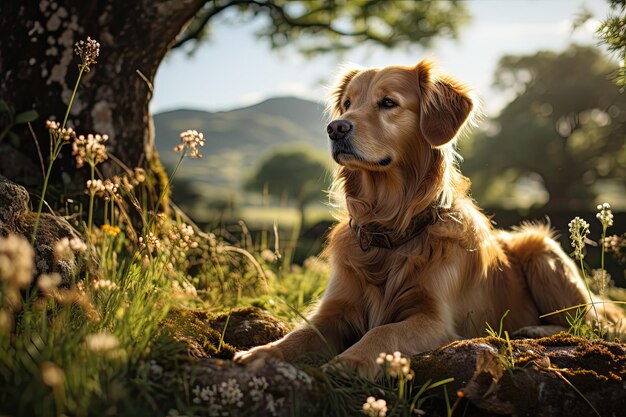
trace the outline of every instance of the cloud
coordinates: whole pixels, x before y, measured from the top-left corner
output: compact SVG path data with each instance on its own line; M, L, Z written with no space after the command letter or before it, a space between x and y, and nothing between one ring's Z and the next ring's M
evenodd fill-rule
M244 94L239 101L243 105L252 105L256 104L260 102L268 97L266 93L261 91L255 91Z

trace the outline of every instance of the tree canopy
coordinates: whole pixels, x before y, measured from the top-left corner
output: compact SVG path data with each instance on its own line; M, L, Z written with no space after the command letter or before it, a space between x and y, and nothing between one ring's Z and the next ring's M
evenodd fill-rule
M82 81L67 123L81 134L96 133L109 135L109 152L115 156L101 167L107 176L121 171L120 164L131 168L141 166L159 174L158 178L165 178L154 145L154 133L150 126L149 102L152 96L154 76L163 58L172 47L196 44L205 37L216 17L231 19L239 23L256 19L264 23L258 35L276 47L295 44L308 53L341 50L367 42L388 47L413 44L428 45L437 37L454 37L468 17L465 5L455 1L327 0L152 0L92 2L68 0L59 4L52 2L3 2L0 18L0 98L5 104L0 114L12 109L8 117L0 117L0 136L10 136L13 140L0 142L0 174L36 189L40 188L39 148L45 161L49 147L45 119L59 119L66 111L77 75L76 61L72 54L72 45L89 35L100 43L101 54L98 63ZM63 149L52 177L57 197L68 190L70 183L81 183L86 173L72 164L67 149ZM32 124L33 134L16 116L32 114L34 109L40 117Z
M458 1L355 0L214 0L207 1L177 40L175 48L191 42L194 46L210 34L210 23L218 15L228 10L235 10L237 18L246 21L263 15L265 26L257 33L259 37L269 39L273 47L281 47L297 41L304 53L340 51L365 41L370 41L388 47L413 43L429 46L436 37L456 37L460 26L470 19L465 5Z
M264 161L260 165L256 171L245 184L245 188L250 191L267 192L271 195L281 199L289 200L295 203L301 214L301 223L304 224L304 207L314 201L321 201L324 197L324 191L330 186L330 177L327 164L322 157L318 156L314 153L305 149L282 150L272 154Z
M621 63L620 67L616 71L616 83L626 89L626 0L609 0L612 10L610 14L602 21L598 29L598 34L601 40L607 47L614 54L620 59Z
M511 197L514 189L511 183L543 186L549 197L548 201L534 201L553 209L588 207L598 194L598 184L610 182L622 187L626 181L626 98L611 81L609 75L617 68L595 48L572 45L563 53L543 52L525 56L506 56L501 59L495 74L495 84L505 93L516 93L516 98L505 107L486 132L477 134L470 143L465 146L463 170L474 181L474 194L482 204L497 204L496 199Z
M297 204L306 204L316 199L320 200L323 195L322 190L329 186L328 164L319 156L312 151L304 149L282 150L272 154L262 162L256 171L245 184L245 188L250 191L262 191L267 187L269 194L276 197L291 200Z

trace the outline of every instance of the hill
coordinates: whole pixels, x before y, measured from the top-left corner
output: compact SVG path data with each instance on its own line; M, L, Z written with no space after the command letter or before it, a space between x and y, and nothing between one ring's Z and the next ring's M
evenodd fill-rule
M201 152L205 158L194 160L185 160L177 173L173 189L174 200L180 203L197 218L211 217L211 204L220 213L237 199L237 205L255 204L254 195L246 195L245 202L240 198L243 183L266 156L282 148L304 147L327 155L326 125L323 106L317 103L291 97L269 99L255 105L229 111L213 112L185 109L169 111L154 115L155 135L156 146L162 160L170 172L178 160L180 154L173 153L172 148L178 144L180 131L194 129L204 133L206 141Z
M186 161L180 172L179 178L192 178L196 181L228 187L240 187L243 180L260 161L265 156L281 147L305 146L317 151L325 151L327 146L324 130L325 125L322 106L314 102L289 97L270 99L250 107L213 113L204 111L182 109L161 113L154 116L156 146L164 163L168 166L174 165L179 156L170 151L179 141L180 132L189 129L195 129L204 133L206 142L202 152L205 158L195 161Z

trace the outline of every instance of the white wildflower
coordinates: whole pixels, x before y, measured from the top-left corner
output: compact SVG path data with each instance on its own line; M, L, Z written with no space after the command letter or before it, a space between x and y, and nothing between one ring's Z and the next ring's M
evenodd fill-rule
M62 385L64 381L64 374L62 370L58 366L51 362L43 362L41 365L41 374L42 380L47 386L54 387Z
M61 281L61 276L57 273L52 273L48 274L42 274L38 277L37 281L37 285L40 291L44 293L49 293L60 285Z
M363 413L370 417L385 417L388 411L385 399L375 399L372 395L366 399L366 401L362 407Z
M150 252L158 251L161 247L161 243L159 239L150 231L145 237L139 237L139 247Z
M61 128L60 124L58 122L54 121L47 120L45 124L49 132L52 139L56 140L60 140L66 142L68 142L76 138L75 131L70 127L65 128Z
M603 204L596 206L599 211L596 215L597 218L601 223L604 229L605 229L613 225L613 216L610 205L607 203L603 203Z
M81 58L82 64L78 66L85 69L86 73L90 71L90 66L91 66L97 63L96 59L98 58L100 45L97 41L89 37L88 36L86 41L81 40L75 43L74 50L75 54Z
M249 391L251 399L255 402L259 402L263 400L265 390L269 387L269 385L265 377L259 377L253 376L248 383Z
M119 346L119 342L117 337L105 331L102 332L88 335L85 340L85 343L88 349L96 353L104 353L115 349Z
M579 217L575 217L569 224L570 237L572 246L574 249L574 254L575 258L580 260L584 258L584 249L586 236L589 234L589 224L585 221Z
M86 243L76 236L71 239L67 237L63 237L56 242L54 246L54 255L56 260L67 259L73 257L73 252L84 252L87 248Z
M285 399L284 397L279 398L274 400L274 396L272 394L268 394L266 397L266 407L265 409L269 411L271 415L276 416L279 409L283 406Z
M4 238L0 238L0 283L5 282L8 286L16 288L26 288L32 281L33 266L35 254L33 248L26 239L21 236L11 234Z
M377 364L383 365L387 374L392 377L397 378L401 377L410 380L412 379L414 374L410 367L410 359L402 357L400 352L397 351L392 354L380 353L378 358L376 360Z
M99 279L92 281L92 285L95 291L100 290L100 289L109 291L113 290L117 288L117 284L110 280L102 279Z
M236 379L232 378L227 381L223 382L219 385L218 391L220 395L222 404L225 405L235 405L239 407L243 406L243 402L241 401L243 398L243 394Z
M87 249L87 245L84 241L77 237L73 237L73 238L69 240L69 245L71 250L78 252L83 252Z
M86 190L89 194L94 195L102 195L106 192L105 187L103 181L99 179L95 179L97 180L87 180L86 185Z
M311 387L313 382L312 378L306 373L287 363L281 362L277 362L275 369L277 373L281 375L289 381L293 382L297 381L302 383L308 387Z
M184 151L185 152L185 156L189 156L191 158L202 158L202 156L199 152L198 147L204 146L204 138L203 134L195 130L188 130L180 134L181 143L174 148L173 151L176 152ZM186 153L187 149L191 153L187 154Z
M108 135L88 134L87 137L81 135L76 138L72 145L72 153L75 157L77 165L80 168L86 163L93 167L98 164L106 160L108 156L104 143L108 140Z

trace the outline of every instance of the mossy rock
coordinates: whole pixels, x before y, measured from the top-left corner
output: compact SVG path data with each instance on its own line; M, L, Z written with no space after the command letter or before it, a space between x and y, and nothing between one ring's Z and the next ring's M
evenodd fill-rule
M263 345L279 339L288 333L290 328L287 324L276 318L266 311L255 307L240 307L228 313L222 313L208 318L210 326L221 333L225 329L225 335L224 339L231 345L239 350L246 350L256 346Z
M430 379L434 381L452 377L456 380L449 385L448 392L455 393L471 402L478 411L468 415L484 415L488 413L517 416L571 416L618 415L626 408L626 391L623 386L626 375L626 345L575 337L565 333L546 338L515 340L511 341L513 366L504 365L512 357L507 351L506 341L496 338L482 338L455 342L431 352L413 357L413 367L418 382Z
M42 213L39 220L35 245L35 278L43 273L57 272L61 277L61 286L69 286L74 276L83 277L88 268L92 276L96 276L98 262L93 251L89 251L92 255L87 259L81 254L74 252L72 257L65 259L55 259L54 248L57 242L63 238L73 239L77 238L82 240L82 236L63 218L49 213ZM0 176L0 237L5 237L11 234L20 235L30 241L36 220L36 214L29 209L31 205L28 193L25 188L12 182L4 177Z
M289 331L289 327L266 311L255 307L239 307L227 313L217 313L206 310L177 309L170 312L163 324L172 337L188 346L188 351L193 357L231 359L235 352L274 341L282 337ZM222 331L224 336L221 346Z

